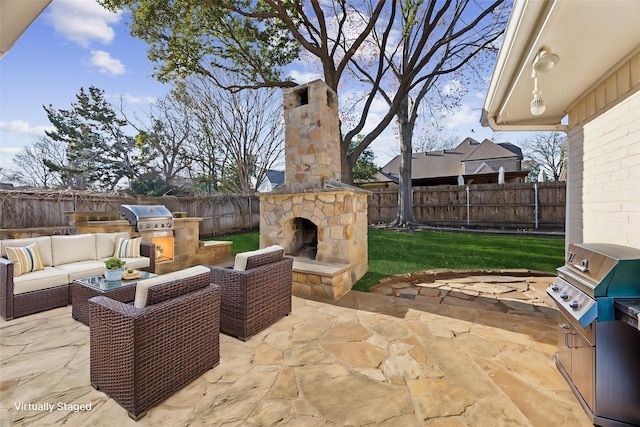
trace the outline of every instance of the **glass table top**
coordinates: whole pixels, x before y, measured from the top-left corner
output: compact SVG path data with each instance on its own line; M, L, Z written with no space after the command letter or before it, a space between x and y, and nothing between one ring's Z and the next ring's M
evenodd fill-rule
M121 288L125 286L133 285L137 283L138 281L149 278L156 277L158 274L141 271L142 277L129 280L106 281L104 275L97 276L93 276L85 278L77 279L75 281L84 285L98 290L105 291Z

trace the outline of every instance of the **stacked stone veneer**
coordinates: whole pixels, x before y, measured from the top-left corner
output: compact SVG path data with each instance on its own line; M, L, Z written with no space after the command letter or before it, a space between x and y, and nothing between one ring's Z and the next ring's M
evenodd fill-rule
M283 95L285 130L285 152L287 165L285 173L286 186L293 191L299 191L312 188L321 188L327 180L341 180L340 130L338 114L337 95L321 81L317 80L308 84L285 90Z
M349 290L368 271L367 222L367 191L340 183L341 173L340 135L337 96L324 82L317 80L304 85L284 90L285 149L286 161L285 184L272 192L260 194L260 248L276 244L285 248L285 253L291 253L295 248L295 223L297 218L303 218L312 222L317 228L317 249L315 260L294 261L293 284L293 293L298 295L337 299Z
M319 190L300 193L277 194L267 193L260 197L260 248L276 244L285 248L286 253L291 251L294 238L294 225L296 217L310 220L317 228L317 252L315 260L321 263L330 263L335 265L318 265L315 269L294 268L294 294L306 296L310 295L333 299L337 299L349 290L368 270L367 217L367 192L355 189L327 190Z

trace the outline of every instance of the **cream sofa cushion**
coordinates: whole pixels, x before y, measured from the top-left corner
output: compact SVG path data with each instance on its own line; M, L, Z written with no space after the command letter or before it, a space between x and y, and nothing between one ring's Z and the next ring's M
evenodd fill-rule
M59 236L51 236L51 245L53 256L53 265L56 266L84 260L97 260L96 247L96 239L95 234L79 234L81 235Z
M282 246L276 245L271 246L261 249L252 251L244 252L236 254L234 265L233 269L240 271L246 270L247 261L249 257L266 254L267 253L283 250Z
M176 280L190 277L205 273L210 273L210 269L200 265L177 271L151 278L139 281L136 285L136 293L133 306L141 308L147 306L148 291L149 287Z
M68 274L68 283L78 279L93 276L98 276L103 274L105 269L104 262L96 260L85 260L56 266L57 269L63 271Z
M96 247L97 259L108 258L112 257L115 252L115 247L117 238L129 239L129 233L125 231L126 232L104 233L96 233Z
M10 239L1 241L0 256L7 258L6 249L8 247L25 247L33 243L37 244L40 257L43 266L50 266L53 264L52 257L51 236L43 236L41 237L15 239Z
M68 285L69 281L68 274L54 267L47 266L42 270L35 271L14 278L14 295L34 291L56 287L57 286Z

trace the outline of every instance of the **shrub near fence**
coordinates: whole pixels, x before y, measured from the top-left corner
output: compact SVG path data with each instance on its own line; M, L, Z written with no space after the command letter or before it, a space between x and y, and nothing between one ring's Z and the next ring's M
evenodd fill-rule
M12 237L12 230L41 229L41 234L67 234L74 231L70 224L73 219L71 212L101 212L119 214L121 204L137 205L164 205L172 212L186 212L189 217L201 217L200 235L205 236L219 235L251 229L259 226L259 201L257 197L222 194L205 197L177 197L173 196L155 197L139 197L127 195L113 195L80 191L55 191L33 190L26 191L10 190L0 190L0 238Z
M454 227L543 229L563 230L565 225L566 187L564 182L546 182L544 183L527 183L435 186L431 187L417 187L413 188L414 214L415 220L428 225ZM397 189L373 189L368 202L368 223L382 223L389 222L396 218L398 194Z

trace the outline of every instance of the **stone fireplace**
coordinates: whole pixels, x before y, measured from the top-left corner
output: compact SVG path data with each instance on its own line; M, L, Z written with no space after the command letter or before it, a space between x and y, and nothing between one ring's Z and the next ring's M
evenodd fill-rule
M260 194L260 248L276 244L284 248L286 254L294 257L293 292L298 295L337 299L349 290L368 271L367 222L367 191L341 183L340 133L338 115L337 95L323 82L318 80L307 84L284 90L285 150L286 160L285 184L271 192Z

